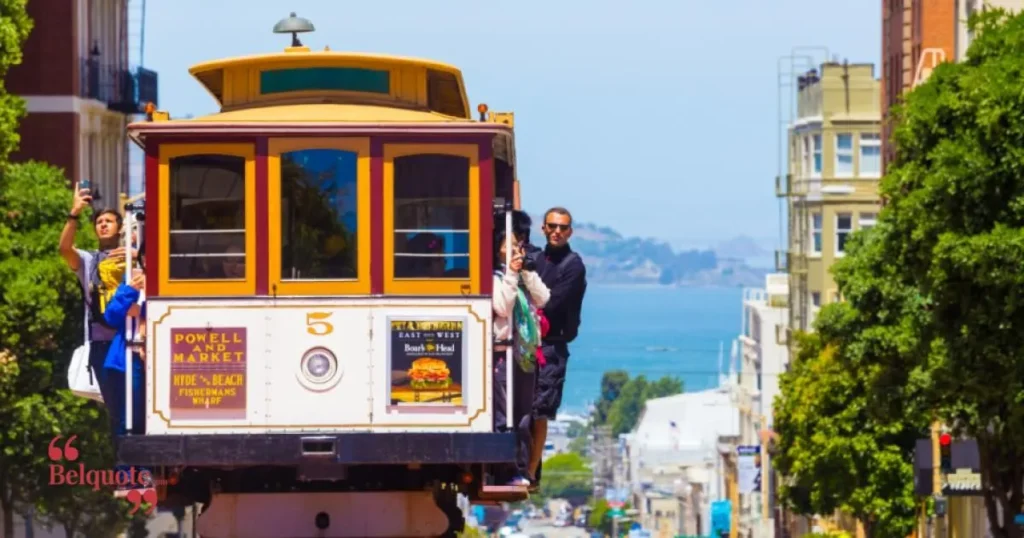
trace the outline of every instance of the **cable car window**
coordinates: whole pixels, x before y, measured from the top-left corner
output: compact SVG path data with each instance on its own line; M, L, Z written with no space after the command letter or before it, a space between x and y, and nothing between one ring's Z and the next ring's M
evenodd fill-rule
M469 278L469 184L470 162L466 157L435 154L425 154L397 157L394 161L394 277L399 278Z
M281 154L281 276L283 280L332 279L353 279L358 277L357 236L358 218L357 195L357 153L333 149L306 149Z
M169 277L176 280L244 280L246 276L245 267L246 211L245 188L245 161L243 157L204 154L176 157L170 160L169 194L170 198L170 254Z

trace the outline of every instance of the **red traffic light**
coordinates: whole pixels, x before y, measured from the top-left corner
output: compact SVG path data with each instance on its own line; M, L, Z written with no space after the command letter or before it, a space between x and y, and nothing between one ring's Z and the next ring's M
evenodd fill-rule
M944 433L940 435L939 441L941 446L949 446L951 443L951 438L950 434L946 433Z

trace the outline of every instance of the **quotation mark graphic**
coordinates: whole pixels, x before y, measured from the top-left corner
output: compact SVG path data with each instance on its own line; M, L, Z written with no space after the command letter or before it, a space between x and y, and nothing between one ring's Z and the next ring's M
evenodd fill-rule
M134 515L139 509L143 502L148 505L143 514L150 515L156 507L158 496L155 489L150 488L143 490L134 489L127 492L126 499L133 505L127 514Z
M52 439L48 446L48 450L47 455L51 461L58 462L65 458L69 461L76 461L79 456L79 450L72 446L73 441L77 439L77 435L73 435L63 444L63 450L56 445L62 438L62 436L58 436Z

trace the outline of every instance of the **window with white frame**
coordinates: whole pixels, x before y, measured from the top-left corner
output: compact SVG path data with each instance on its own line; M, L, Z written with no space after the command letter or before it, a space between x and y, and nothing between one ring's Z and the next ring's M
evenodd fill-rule
M877 221L877 213L859 213L859 226L861 230L869 229L875 226Z
M812 306L816 307L820 307L821 305L821 296L820 292L811 292L811 300Z
M859 172L859 176L874 177L881 176L881 141L879 133L861 133L860 138L860 149Z
M811 217L811 231L812 253L816 254L820 254L822 250L822 229L823 219L821 213L813 213Z
M854 171L853 162L853 135L850 133L839 133L836 135L835 150L835 166L834 175L841 177L848 177L852 176Z
M835 240L835 250L836 254L841 254L845 252L845 246L848 238L852 231L852 214L848 213L840 213L836 215Z
M822 139L820 134L812 135L813 145L813 175L820 176L822 169Z

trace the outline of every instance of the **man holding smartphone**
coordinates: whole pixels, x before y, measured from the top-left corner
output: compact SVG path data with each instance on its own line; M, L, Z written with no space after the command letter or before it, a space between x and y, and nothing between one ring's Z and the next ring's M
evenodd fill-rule
M75 183L72 205L59 241L59 252L68 265L76 274L83 288L88 313L89 335L90 346L89 363L95 375L99 376L116 331L107 325L103 316L106 306L125 277L125 249L120 244L123 216L117 211L109 208L101 210L93 215L93 227L100 245L97 250L86 251L75 247L74 240L80 215L90 204L92 198L88 182L84 182L84 188ZM106 402L108 395L103 395ZM133 258L137 252L133 250Z

